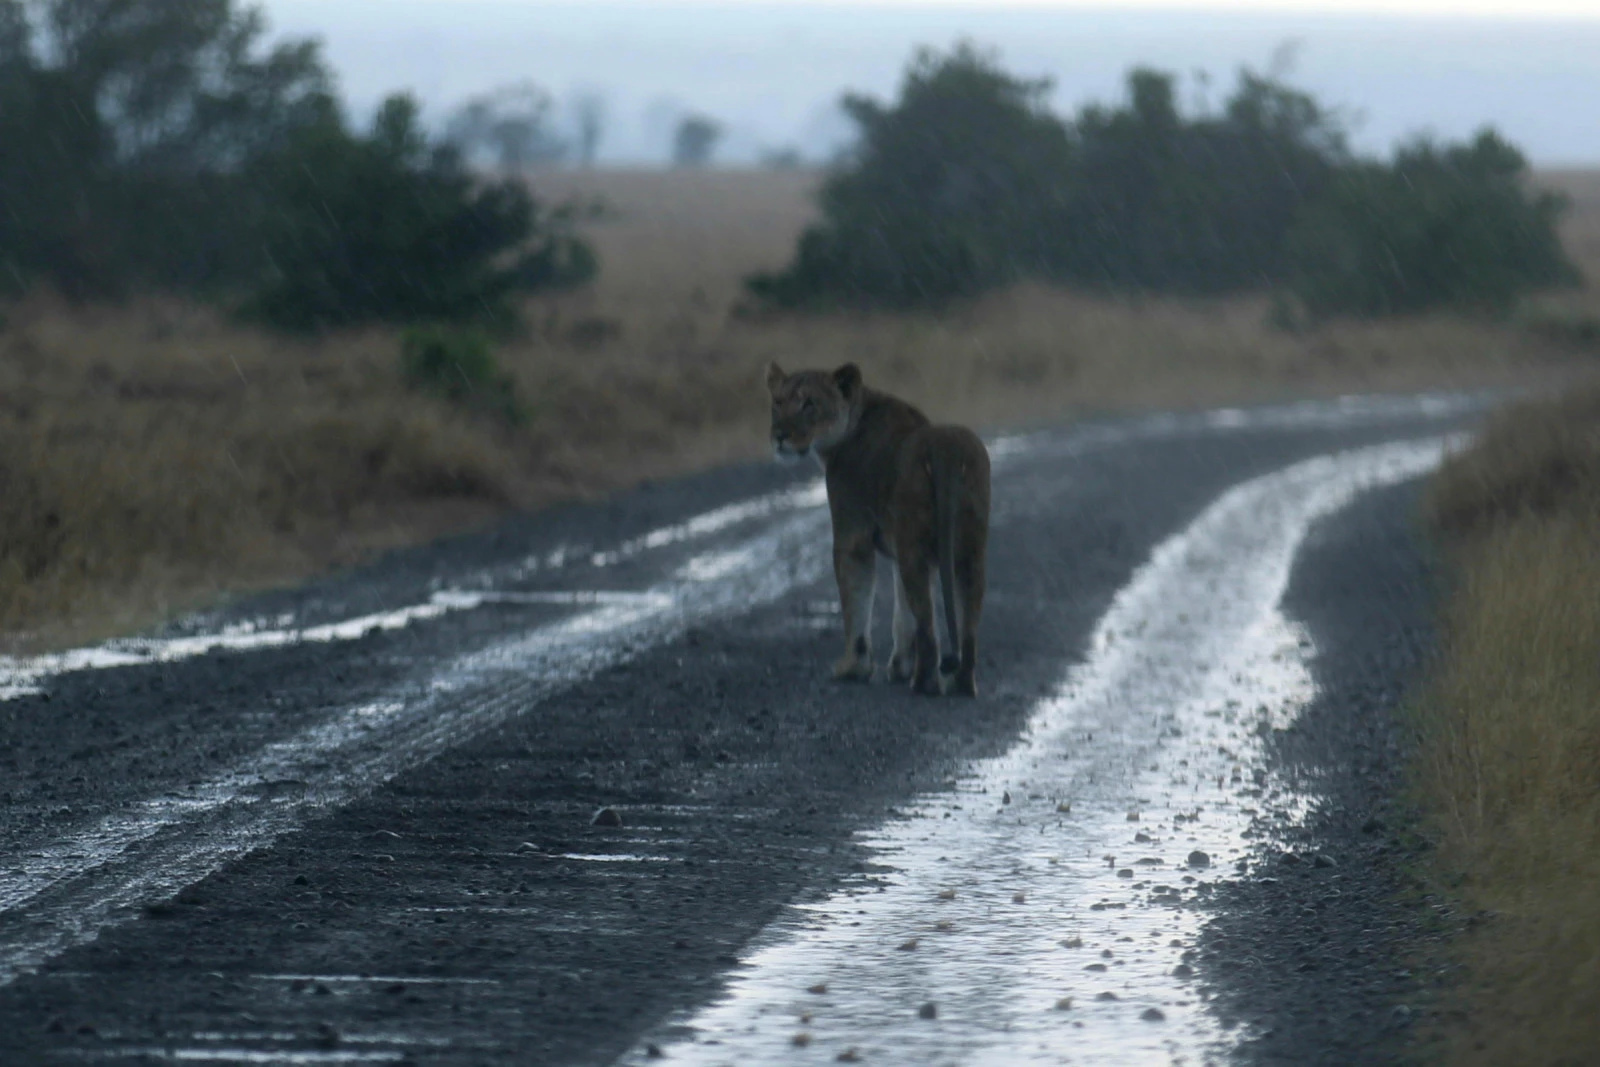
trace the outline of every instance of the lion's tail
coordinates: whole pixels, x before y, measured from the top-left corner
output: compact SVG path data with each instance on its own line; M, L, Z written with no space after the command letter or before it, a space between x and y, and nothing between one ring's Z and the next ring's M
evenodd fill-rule
M959 667L959 650L961 645L956 606L955 562L957 550L958 511L964 474L961 458L947 455L935 458L933 483L938 564L948 646L939 666L940 674L953 675Z

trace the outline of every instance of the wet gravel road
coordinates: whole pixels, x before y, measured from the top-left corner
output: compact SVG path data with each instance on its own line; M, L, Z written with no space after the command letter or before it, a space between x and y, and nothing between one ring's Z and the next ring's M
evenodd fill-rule
M0 1064L91 1062L526 1064L669 1062L1384 1062L1402 1051L1418 986L1402 959L1437 923L1402 892L1406 855L1391 806L1400 749L1391 713L1428 652L1429 582L1414 522L1416 478L1481 406L1469 397L1346 402L1097 423L995 442L995 515L978 702L920 699L888 685L840 686L826 680L839 629L814 470L737 468L504 524L492 532L394 555L365 570L188 621L155 639L29 663L0 662ZM1212 641L1211 600L1236 602L1240 637ZM1174 664L1209 681L1167 680L1174 707L1137 687ZM1229 658L1254 643L1270 654L1241 668ZM883 587L877 654L888 650ZM1274 537L1235 552L1257 526ZM1256 576L1278 552L1285 574Z

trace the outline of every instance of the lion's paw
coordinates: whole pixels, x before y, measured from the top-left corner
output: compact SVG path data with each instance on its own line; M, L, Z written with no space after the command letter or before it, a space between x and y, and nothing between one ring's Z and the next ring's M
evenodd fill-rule
M850 682L863 682L870 681L873 673L873 667L870 658L863 658L852 655L847 655L839 660L833 665L832 672L834 680Z

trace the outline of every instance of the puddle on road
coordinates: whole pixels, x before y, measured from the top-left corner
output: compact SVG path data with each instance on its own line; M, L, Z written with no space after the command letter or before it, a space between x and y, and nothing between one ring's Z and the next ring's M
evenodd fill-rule
M1232 873L1253 818L1265 809L1295 817L1310 803L1271 779L1261 767L1263 737L1290 724L1313 693L1309 640L1277 609L1297 550L1310 525L1369 489L1421 475L1439 463L1446 441L1385 445L1308 461L1225 493L1187 530L1160 546L1117 598L1093 635L1087 661L1071 671L1057 695L1038 706L1026 737L1006 755L982 762L953 791L923 798L897 820L862 838L893 873L852 885L768 931L734 975L725 998L666 1030L665 1055L673 1063L832 1062L852 1052L863 1062L932 1064L1205 1063L1223 1058L1230 1045L1196 989L1186 956L1204 915L1187 904ZM643 1045L623 1061L641 1065L654 1059Z
M262 1064L285 1065L368 1064L414 1062L414 1055L402 1049L376 1050L334 1049L296 1050L198 1045L194 1046L134 1046L87 1050L65 1050L63 1055L86 1060L136 1060L142 1063L169 1062L204 1064Z
M819 507L826 503L826 490L820 479L799 488L774 493L714 509L681 523L656 529L622 544L616 550L594 553L589 561L596 567L610 566L644 552L717 533L739 524L786 511Z
M174 662L217 652L246 652L294 645L354 641L373 633L397 630L418 622L493 605L577 607L608 606L664 606L665 600L658 594L591 590L534 592L445 590L434 593L426 603L314 627L298 628L271 628L250 624L235 624L216 633L167 638L141 638L119 639L100 646L24 659L0 658L0 702L39 692L39 683L51 676L75 671L107 669Z

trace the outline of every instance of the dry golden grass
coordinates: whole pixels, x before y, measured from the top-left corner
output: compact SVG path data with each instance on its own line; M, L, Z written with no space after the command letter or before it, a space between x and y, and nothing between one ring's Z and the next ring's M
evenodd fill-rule
M526 334L496 350L531 417L516 428L405 390L398 373L398 335L380 328L306 341L262 336L183 302L144 300L122 307L70 307L39 293L6 310L0 333L0 646L59 644L136 627L234 590L298 578L384 548L464 528L512 508L607 492L636 481L764 453L766 407L760 383L767 360L794 367L858 361L873 384L905 394L937 416L995 428L1070 417L1078 412L1258 401L1342 392L1505 384L1568 371L1580 350L1528 331L1438 317L1386 324L1335 324L1297 337L1267 328L1263 301L1110 300L1028 285L940 314L740 315L743 276L783 264L812 212L816 176L798 172L551 172L534 182L542 196L602 198L609 211L589 229L602 258L602 276L586 290L528 302ZM1568 227L1600 277L1600 179L1562 175L1581 203Z
M1591 306L1600 305L1600 290L1595 287L1600 281L1600 171L1588 170L1547 171L1538 176L1538 184L1567 196L1571 209L1562 222L1562 239L1570 255L1590 281L1586 298Z
M1442 846L1433 860L1436 875L1474 908L1495 912L1495 920L1468 931L1451 949L1468 974L1438 1034L1447 1062L1470 1064L1591 1064L1600 1052L1600 541L1600 390L1590 389L1558 402L1527 407L1502 418L1472 450L1452 461L1434 483L1429 502L1430 517L1453 551L1459 577L1446 613L1444 657L1418 711L1421 739L1417 792Z

